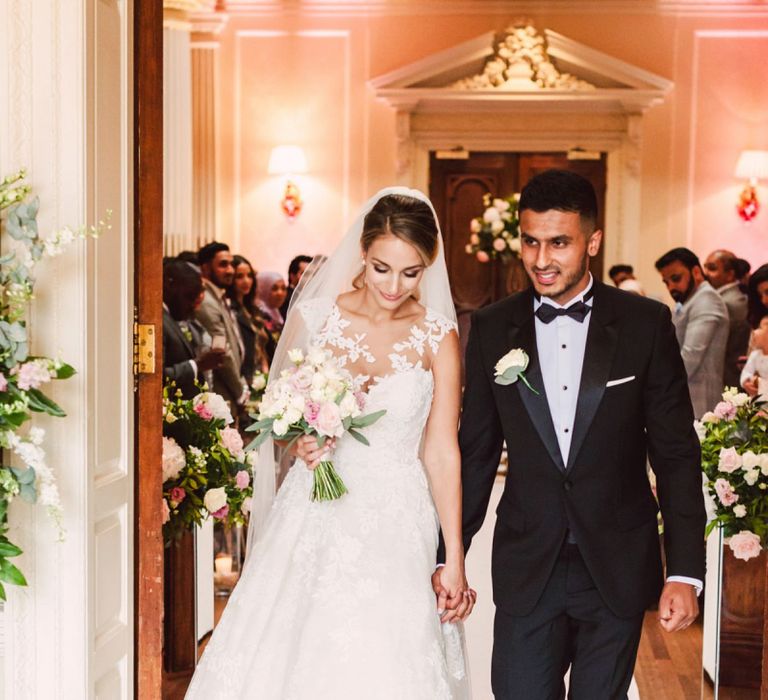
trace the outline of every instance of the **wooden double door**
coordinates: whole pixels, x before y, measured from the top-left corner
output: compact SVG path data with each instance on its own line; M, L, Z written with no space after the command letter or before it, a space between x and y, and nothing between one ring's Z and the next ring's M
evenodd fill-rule
M442 226L446 250L446 259L454 299L460 319L470 312L527 286L527 279L520 263L516 261L507 266L496 263L481 263L464 251L470 235L469 226L471 219L483 213L483 196L488 193L495 197L505 197L521 190L531 177L548 169L557 168L579 173L591 181L597 193L598 201L598 227L603 228L606 179L606 162L604 153L596 160L569 160L567 153L533 153L477 152L464 159L440 159L433 153L430 160L430 196ZM603 250L592 260L591 269L596 278L601 279L603 270Z

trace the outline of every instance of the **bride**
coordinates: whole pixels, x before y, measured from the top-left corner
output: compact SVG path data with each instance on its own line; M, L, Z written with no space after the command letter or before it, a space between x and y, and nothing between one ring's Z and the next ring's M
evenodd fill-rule
M240 579L196 671L186 697L190 699L329 700L385 699L414 700L456 700L470 697L460 621L470 613L477 595L466 584L461 528L460 456L457 441L460 395L460 351L439 226L430 201L418 191L390 187L371 199L335 253L319 266L308 269L299 287L270 372L274 378L288 365L288 350L315 344L330 350L366 395L365 413L386 409L386 415L364 431L370 447L345 436L320 448L313 437L301 438L291 450L296 458L266 516L255 505L248 537L252 545ZM313 469L329 451L349 493L334 501L310 502ZM269 440L260 447L254 498L274 493L262 482L275 474L275 449ZM446 544L445 566L433 575L440 527Z

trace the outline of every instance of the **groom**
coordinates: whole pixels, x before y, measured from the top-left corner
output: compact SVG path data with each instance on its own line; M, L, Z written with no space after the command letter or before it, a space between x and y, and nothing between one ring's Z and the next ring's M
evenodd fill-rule
M669 633L689 626L698 614L697 596L704 577L704 508L701 486L700 453L686 377L668 307L606 286L592 277L587 264L598 253L603 233L596 229L596 195L590 182L576 174L551 169L532 178L522 191L519 206L523 265L534 287L475 313L466 353L466 383L460 432L462 461L464 540L466 549L484 520L504 441L508 449L508 473L497 513L492 560L495 615L492 684L496 699L553 700L564 696L563 675L571 667L569 697L577 700L625 699L632 676L645 610L658 601L660 625ZM664 528L665 572L662 566L655 500L645 471L648 456L656 476ZM505 355L519 348L530 360L520 380L513 367L503 376Z

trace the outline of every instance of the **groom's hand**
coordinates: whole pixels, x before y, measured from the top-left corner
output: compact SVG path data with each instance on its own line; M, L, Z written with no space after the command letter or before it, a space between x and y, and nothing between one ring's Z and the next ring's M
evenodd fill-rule
M437 597L437 612L442 616L445 612L448 601L448 593L442 585L440 573L442 567L438 567L433 574L431 580L433 589Z
M658 614L661 626L668 632L674 632L687 628L697 618L699 610L698 605L698 600L695 587L687 583L673 581L665 584L660 597Z

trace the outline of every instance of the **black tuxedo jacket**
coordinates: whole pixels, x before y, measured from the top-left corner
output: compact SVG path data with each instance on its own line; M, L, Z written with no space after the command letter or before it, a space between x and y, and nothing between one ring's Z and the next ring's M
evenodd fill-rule
M704 579L704 511L699 447L685 371L668 308L662 304L596 283L568 464L563 463L546 397L537 353L533 291L520 293L474 313L466 354L466 383L459 440L462 458L464 544L467 549L485 516L504 441L507 445L509 460L505 488L498 508L492 559L494 602L511 615L526 615L534 608L552 571L568 529L572 531L587 566L606 605L621 618L638 614L659 596L663 582L657 522L657 507L646 473L647 455L657 476L657 490L664 520L667 574ZM494 365L513 348L521 348L531 357L526 376L538 395L520 381L505 387L494 382ZM634 378L608 387L610 380Z
M204 330L200 324L193 320L187 322L192 334L192 343L186 338L178 323L165 308L163 314L163 372L164 380L173 380L182 392L184 398L191 398L200 392L195 385L195 373L189 360L194 360L203 342Z

